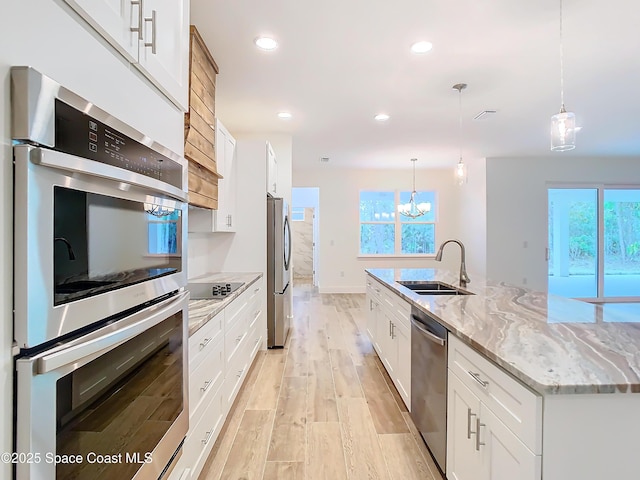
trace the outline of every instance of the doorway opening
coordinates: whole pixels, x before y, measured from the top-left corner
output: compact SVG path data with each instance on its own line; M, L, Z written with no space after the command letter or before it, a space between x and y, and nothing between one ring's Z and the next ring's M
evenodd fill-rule
M293 187L292 192L291 212L293 277L294 283L309 283L316 287L319 286L319 271L318 267L319 249L319 187Z

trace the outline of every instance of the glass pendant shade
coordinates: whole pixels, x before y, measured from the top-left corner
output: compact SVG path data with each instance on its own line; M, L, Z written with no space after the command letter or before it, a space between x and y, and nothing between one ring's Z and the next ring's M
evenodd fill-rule
M571 112L566 112L563 105L561 109L560 113L556 114L551 117L551 151L567 151L575 148L576 132L575 114Z
M455 181L457 185L463 185L467 183L467 166L460 160L461 161L457 164L454 174L455 172Z

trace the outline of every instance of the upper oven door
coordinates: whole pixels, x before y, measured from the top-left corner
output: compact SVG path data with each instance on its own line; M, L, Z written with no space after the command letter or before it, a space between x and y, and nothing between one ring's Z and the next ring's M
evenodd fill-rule
M182 191L171 192L163 182L112 166L56 151L24 145L14 146L15 176L15 244L14 248L15 268L15 337L20 348L31 348L65 335L185 286L187 204L178 197L185 195Z

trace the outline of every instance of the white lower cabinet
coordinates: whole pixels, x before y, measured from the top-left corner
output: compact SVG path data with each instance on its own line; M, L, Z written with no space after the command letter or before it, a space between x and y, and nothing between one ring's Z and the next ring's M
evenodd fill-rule
M261 277L189 338L189 429L184 445L182 455L169 478L173 480L193 480L197 479L210 453L235 398L258 351L263 343L265 323L263 313L263 282Z
M450 334L449 343L447 438L447 479L452 480L541 480L541 431L542 423L541 398L513 379ZM524 438L519 437L507 425L517 425ZM525 445L523 438L530 446Z
M366 290L367 296L367 332L378 355L408 409L410 410L411 362L411 353L410 304L376 281L368 277Z

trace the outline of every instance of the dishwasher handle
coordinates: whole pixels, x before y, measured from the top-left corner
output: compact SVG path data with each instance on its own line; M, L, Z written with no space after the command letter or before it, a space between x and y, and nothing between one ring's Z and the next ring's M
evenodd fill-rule
M425 329L422 325L418 318L412 314L411 317L411 322L413 326L426 336L429 340L442 346L446 346L446 339L440 337Z

